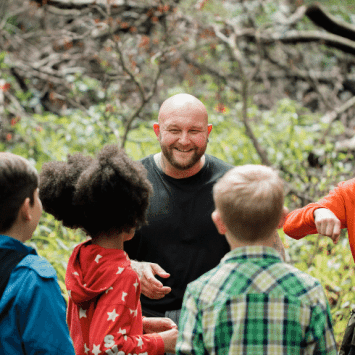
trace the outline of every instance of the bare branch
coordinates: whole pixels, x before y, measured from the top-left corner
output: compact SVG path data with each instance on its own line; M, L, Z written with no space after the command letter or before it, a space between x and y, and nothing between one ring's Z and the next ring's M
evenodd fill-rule
M328 122L328 126L326 130L324 132L322 136L321 141L324 141L325 139L328 135L330 131L332 123L339 118L339 116L347 111L351 108L355 106L355 95L341 106L332 111L325 114L321 119L321 121L326 122ZM345 148L350 149L355 149L355 142L353 137L352 139L339 142L336 143L336 149L340 150Z
M334 34L330 34L318 31L301 31L293 30L285 32L271 32L275 29L260 32L260 43L264 45L268 45L280 42L287 44L306 43L311 43L313 42L323 44L332 48L338 49L346 53L355 54L355 42ZM248 40L255 41L257 40L256 36L257 36L256 30L250 28L242 30L235 29L234 33L239 38L245 38ZM231 37L227 37L213 24L212 26L218 38L224 43L232 41Z
M303 18L307 10L307 7L305 6L301 6L297 8L297 9L291 16L286 19L281 20L281 24L289 26L293 26Z
M333 48L336 48L346 53L355 54L355 42L339 36L325 33L317 31L297 31L293 30L285 33L274 33L269 35L265 34L261 34L260 39L262 44L271 44L280 41L280 42L289 44L302 43L318 42L318 43L326 45ZM255 33L254 36L249 36L249 38L255 40Z
M248 114L247 109L248 111L248 104L249 94L248 90L249 84L248 80L245 78L242 84L242 120L246 131L246 135L249 137L253 144L255 149L257 152L260 158L263 165L271 166L272 165L267 156L267 154L264 149L260 146L259 142L254 133L249 122Z
M124 134L121 143L121 147L123 148L127 139L128 134L131 128L131 126L135 118L139 116L140 113L144 107L152 98L156 91L157 86L159 77L160 77L162 71L160 66L159 65L155 78L152 89L148 95L148 96L143 99L140 105L132 114L128 120L126 125Z
M222 73L215 68L213 68L205 64L200 63L196 61L189 56L185 54L184 53L183 57L186 62L191 64L202 71L210 74L221 80L227 85L232 88L235 92L239 92L240 90L239 86L232 80L234 80L238 79L231 75L225 74Z
M306 15L311 21L328 32L332 33L341 37L343 37L353 41L355 40L355 26L340 20L326 11L319 3L315 3L307 8Z
M114 41L116 49L119 55L119 60L122 67L123 71L127 73L133 82L134 82L138 89L139 90L142 101L143 102L146 100L145 93L144 89L142 85L138 80L131 70L128 68L123 58L123 54L121 46L118 41Z
M321 120L329 123L337 119L340 115L348 110L352 107L355 106L355 97L353 97L350 99L341 106L333 111L332 112L328 112L326 115L325 114Z

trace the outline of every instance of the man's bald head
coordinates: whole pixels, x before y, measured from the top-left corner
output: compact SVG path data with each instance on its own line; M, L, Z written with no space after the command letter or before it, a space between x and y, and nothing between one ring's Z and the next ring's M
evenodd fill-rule
M189 94L184 93L182 94L178 94L171 97L164 101L160 109L158 118L160 125L164 119L168 117L173 112L179 111L182 115L184 112L194 112L200 115L204 115L206 119L206 124L208 121L208 116L206 108L200 100L193 96Z

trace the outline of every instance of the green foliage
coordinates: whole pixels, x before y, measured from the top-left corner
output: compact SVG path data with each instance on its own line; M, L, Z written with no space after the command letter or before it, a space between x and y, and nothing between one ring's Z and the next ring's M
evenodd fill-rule
M321 282L330 305L334 329L335 336L338 346L340 346L345 328L349 318L351 310L355 308L355 287L353 281L355 272L353 260L349 245L347 233L343 229L339 243L334 245L331 239L314 235L308 236L303 239L298 241L288 237L281 230L279 233L286 247L291 259L291 263L296 267L316 278Z
M65 285L65 273L69 257L77 244L85 240L85 234L80 230L72 230L62 226L61 222L55 220L53 216L43 213L39 225L35 231L31 240L26 243L36 249L38 253L49 261L56 270L59 284L65 299L68 300L68 296Z

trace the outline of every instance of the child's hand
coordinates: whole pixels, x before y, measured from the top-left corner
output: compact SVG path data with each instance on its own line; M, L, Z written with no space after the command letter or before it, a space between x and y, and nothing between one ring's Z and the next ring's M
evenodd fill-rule
M177 328L173 328L173 329L159 333L162 337L164 342L164 349L166 353L175 353L176 342L177 340L178 332Z
M172 320L168 318L152 317L145 317L143 320L143 332L146 333L156 333L161 332L175 328L177 328L177 326Z
M153 299L160 299L170 292L171 292L171 288L163 285L160 281L155 278L154 275L158 275L161 277L166 278L170 276L170 275L156 263L142 262L131 260L131 264L134 271L136 271L141 282L141 293L147 297Z
M336 245L338 241L340 236L341 228L341 223L339 219L335 215L333 212L326 208L319 208L314 211L314 219L317 230L319 234L330 237Z

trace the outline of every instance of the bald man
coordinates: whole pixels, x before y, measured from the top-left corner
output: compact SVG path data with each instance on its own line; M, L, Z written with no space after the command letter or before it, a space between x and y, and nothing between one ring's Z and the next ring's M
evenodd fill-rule
M214 209L212 190L214 183L227 172L232 166L212 156L204 154L212 127L208 122L207 110L201 101L189 94L178 94L167 99L162 105L159 112L158 123L154 123L153 128L161 147L161 152L144 158L142 162L148 172L148 178L153 185L154 191L148 211L148 225L142 227L131 241L125 243L125 249L131 258L142 262L132 262L132 266L137 272L141 281L143 315L150 316L167 316L177 322L185 289L188 283L194 280L217 265L222 257L229 251L228 243L219 234L210 217ZM283 248L280 239L275 237L275 243L282 254Z

